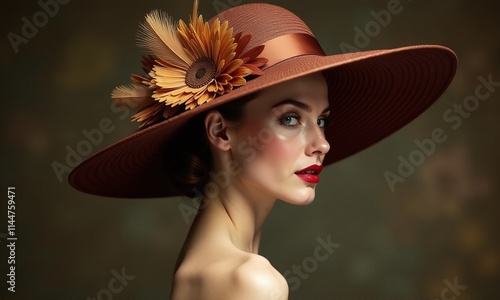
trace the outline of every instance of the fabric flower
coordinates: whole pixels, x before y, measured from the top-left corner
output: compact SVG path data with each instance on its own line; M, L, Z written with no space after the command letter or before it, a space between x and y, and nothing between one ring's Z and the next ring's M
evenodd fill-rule
M131 120L141 122L141 127L153 124L179 113L183 110L189 110L208 102L221 95L231 92L234 88L244 85L250 75L262 75L261 67L267 63L267 59L258 57L264 49L263 45L243 52L251 39L251 35L234 34L227 21L221 22L218 18L210 24L204 21L202 16L198 14L198 0L194 4L193 11L189 24L185 24L181 19L176 27L167 14L156 10L147 15L145 23L141 24L138 36L138 45L147 49L152 54L143 58L143 66L146 76L132 75L132 84L128 86L120 86L113 91L112 98L118 105L125 105L138 110Z

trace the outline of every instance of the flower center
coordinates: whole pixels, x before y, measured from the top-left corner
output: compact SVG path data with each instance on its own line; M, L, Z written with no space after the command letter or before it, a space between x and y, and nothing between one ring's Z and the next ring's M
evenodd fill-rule
M211 59L205 58L200 58L193 63L188 70L186 76L186 83L189 87L194 88L199 88L207 85L215 77L216 71L215 65Z

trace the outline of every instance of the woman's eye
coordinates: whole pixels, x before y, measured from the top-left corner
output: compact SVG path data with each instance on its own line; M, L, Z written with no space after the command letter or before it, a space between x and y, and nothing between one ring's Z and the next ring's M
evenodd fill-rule
M298 115L294 114L289 114L281 117L280 120L281 123L286 126L295 126L299 124L300 117Z
M326 116L327 117L321 117L321 118L317 120L317 124L320 128L324 129L329 126L330 126L332 121L331 120L330 118Z

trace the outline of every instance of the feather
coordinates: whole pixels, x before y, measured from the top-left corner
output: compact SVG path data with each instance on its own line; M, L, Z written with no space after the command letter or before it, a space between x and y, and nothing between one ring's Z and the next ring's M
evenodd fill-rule
M152 97L152 91L144 85L132 84L128 86L123 85L114 89L111 95L112 100L119 106L125 106L137 110L141 110L150 105L155 101Z
M193 63L190 58L185 52L182 44L177 35L177 29L172 20L166 13L155 10L146 16L146 21L140 25L140 29L137 36L138 45L149 50L156 56L164 60L170 61L174 61L184 66L186 69Z
M192 13L191 20L190 20L192 24L195 24L196 20L198 17L198 10L199 2L200 1L196 0L195 1L193 5L193 9Z

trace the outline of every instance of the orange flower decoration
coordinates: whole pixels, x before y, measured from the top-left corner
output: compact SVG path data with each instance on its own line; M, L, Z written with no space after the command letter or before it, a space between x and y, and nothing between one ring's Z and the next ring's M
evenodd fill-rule
M211 24L204 22L202 15L198 15L198 0L194 2L193 12L188 26L181 19L176 27L166 13L154 11L146 16L146 22L141 25L138 37L138 45L145 48L152 54L143 58L143 68L147 76L132 75L132 84L128 86L120 86L113 91L112 98L118 105L125 105L138 110L131 120L141 122L141 127L156 123L181 112L183 107L188 110L208 102L219 96L230 92L235 88L243 85L247 82L245 78L251 75L262 75L261 67L267 63L267 59L258 57L264 49L263 45L244 52L252 36L239 33L233 36L233 30L226 21L222 23L218 18Z

